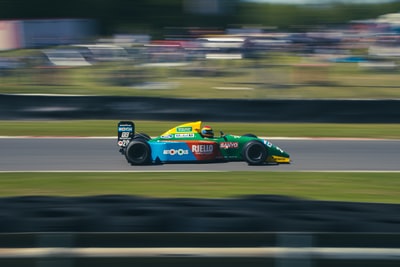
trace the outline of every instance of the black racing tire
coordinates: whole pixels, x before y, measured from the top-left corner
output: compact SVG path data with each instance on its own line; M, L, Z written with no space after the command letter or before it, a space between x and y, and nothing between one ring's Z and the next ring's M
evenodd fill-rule
M243 159L250 165L259 165L264 164L266 160L268 155L267 150L264 144L263 144L259 141L254 140L247 142L244 146L242 152Z
M136 139L138 140L132 140L127 147L125 151L125 156L128 162L133 165L145 165L150 163L151 155L151 150L150 146L145 140L141 139Z
M133 138L134 139L143 139L147 141L151 139L151 138L148 134L144 133L136 133Z
M242 135L246 137L250 137L259 138L257 136L251 133L247 133L247 134Z

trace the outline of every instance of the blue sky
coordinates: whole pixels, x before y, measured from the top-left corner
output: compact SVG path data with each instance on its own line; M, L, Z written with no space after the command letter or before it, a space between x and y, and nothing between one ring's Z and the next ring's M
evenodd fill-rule
M354 3L376 3L393 2L397 0L245 0L243 1L251 2L270 3L283 3L302 4L317 4L335 2Z

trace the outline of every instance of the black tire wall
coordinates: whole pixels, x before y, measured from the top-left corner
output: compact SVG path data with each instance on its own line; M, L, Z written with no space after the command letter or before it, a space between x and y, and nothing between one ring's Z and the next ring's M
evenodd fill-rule
M196 120L213 121L294 122L320 122L343 123L400 123L400 100L256 100L212 99L188 99L104 96L48 96L0 95L0 119L7 120L32 119L100 119L131 120L167 120L192 121Z

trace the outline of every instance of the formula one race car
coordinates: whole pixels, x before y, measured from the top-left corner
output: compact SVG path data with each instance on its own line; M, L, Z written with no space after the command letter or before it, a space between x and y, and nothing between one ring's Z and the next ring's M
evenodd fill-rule
M186 123L175 127L167 131L158 137L152 138L145 133L135 133L135 124L130 121L120 121L118 124L118 144L120 151L131 165L139 165L154 164L188 162L216 162L239 161L245 161L250 165L258 165L270 163L290 163L290 158L289 154L265 139L259 138L252 134L246 134L241 136L235 135L225 134L221 131L219 137L214 137L213 134L207 136L207 133L202 133L201 121ZM208 129L208 135L213 129Z

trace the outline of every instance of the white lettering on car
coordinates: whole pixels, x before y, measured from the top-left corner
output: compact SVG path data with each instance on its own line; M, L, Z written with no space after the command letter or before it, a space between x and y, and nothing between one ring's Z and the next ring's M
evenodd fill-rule
M220 144L220 148L226 149L233 148L238 148L239 144L238 146L238 142L223 142L221 143Z
M175 138L193 138L194 136L194 134L175 134Z
M192 152L198 154L209 154L213 153L214 149L214 146L212 145L192 145Z
M272 147L272 143L271 143L268 141L267 140L263 140L264 144L268 147Z
M132 127L119 127L118 131L121 132L127 131L132 132Z
M121 146L125 147L129 144L130 140L129 139L127 140L120 140L118 143L119 146Z
M121 134L121 138L128 138L130 134L130 132L122 132Z

